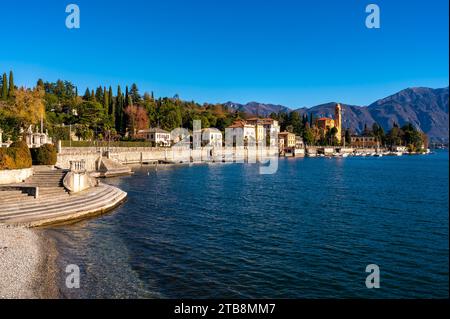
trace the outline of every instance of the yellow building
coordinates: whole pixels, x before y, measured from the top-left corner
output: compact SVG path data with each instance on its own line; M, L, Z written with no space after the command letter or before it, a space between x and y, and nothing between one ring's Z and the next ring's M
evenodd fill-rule
M282 132L278 134L280 145L283 145L283 148L294 148L296 145L296 137L294 133L286 132Z
M323 134L325 134L331 129L334 127L337 129L336 135L336 139L338 143L341 143L342 137L342 112L341 105L338 103L335 108L335 117L334 119L326 117L323 117L316 120L316 125L319 129L323 131Z

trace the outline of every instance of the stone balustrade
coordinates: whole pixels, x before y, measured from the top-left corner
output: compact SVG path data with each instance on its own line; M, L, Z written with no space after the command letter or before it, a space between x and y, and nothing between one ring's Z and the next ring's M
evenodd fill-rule
M82 160L75 160L69 161L70 165L70 171L77 173L82 173L86 172L86 162L83 158Z

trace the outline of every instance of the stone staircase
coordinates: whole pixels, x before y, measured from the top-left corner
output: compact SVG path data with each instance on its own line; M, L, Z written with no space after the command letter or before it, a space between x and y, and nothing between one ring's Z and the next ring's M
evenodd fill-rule
M43 171L36 171L29 179L24 182L29 185L33 185L45 188L48 187L63 187L63 181L64 177L69 170L56 169Z
M63 186L63 179L68 170L47 170L43 171L36 171L34 175L21 185L26 186L35 186L39 187L39 195L37 199L19 190L4 190L0 191L0 223L27 226L40 226L80 219L92 215L102 213L116 206L125 199L127 194L118 188L105 184L101 184L97 187L93 187L85 191L70 195Z

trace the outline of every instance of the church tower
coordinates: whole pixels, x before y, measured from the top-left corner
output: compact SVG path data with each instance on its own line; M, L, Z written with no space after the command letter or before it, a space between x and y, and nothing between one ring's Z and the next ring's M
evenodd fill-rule
M342 118L341 105L338 103L337 102L335 109L335 117L334 124L337 130L336 137L337 141L340 143L341 143L342 135Z

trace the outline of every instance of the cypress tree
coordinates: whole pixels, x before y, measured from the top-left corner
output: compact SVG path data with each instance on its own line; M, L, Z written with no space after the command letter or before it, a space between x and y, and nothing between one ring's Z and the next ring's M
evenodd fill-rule
M38 79L37 84L38 87L44 88L44 83L42 79Z
M92 90L91 93L91 101L96 101L96 97L95 96L94 90Z
M14 95L14 84L13 73L14 72L10 71L9 82L9 86L8 97L13 97Z
M104 87L103 92L103 104L104 108L106 111L106 112L110 111L108 110L109 108L109 99L106 89L106 87Z
M2 88L1 95L3 100L6 100L8 95L8 86L7 77L6 73L4 73L2 79Z
M121 133L123 132L122 124L123 116L124 109L123 111L124 105L123 100L123 96L120 85L119 84L117 91L115 114L115 123L116 131L117 131Z
M84 94L83 98L85 101L89 101L91 97L91 94L89 88L86 88L85 94Z
M115 126L115 105L112 90L111 85L109 88L108 96L109 104L108 108L108 112L110 116L111 122L114 128Z
M113 94L111 86L109 86L108 97L108 114L115 116L114 115L114 105Z
M103 103L103 89L100 85L96 90L95 95L96 101L100 103Z
M128 85L127 87L126 85L126 89L124 103L124 107L127 107L129 104L128 105L129 99Z

